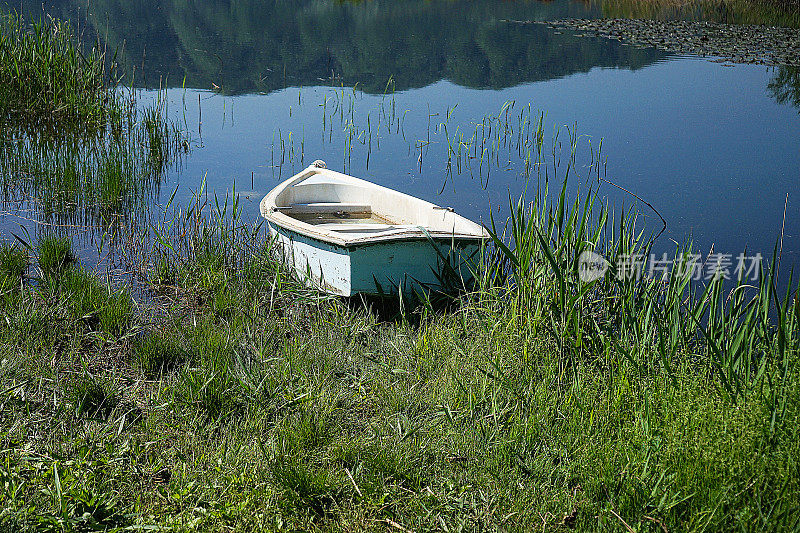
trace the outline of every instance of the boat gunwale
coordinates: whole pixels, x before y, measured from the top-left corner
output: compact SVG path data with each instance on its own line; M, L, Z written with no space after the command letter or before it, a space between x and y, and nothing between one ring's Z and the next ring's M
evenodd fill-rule
M327 169L316 168L312 165L284 181L270 191L262 200L260 204L261 215L269 222L285 229L325 243L338 245L347 248L390 242L437 240L480 242L486 242L491 238L483 226L456 213L452 214L481 228L481 235L466 233L432 231L420 226L401 228L394 232L390 230L382 234L363 237L347 238L334 234L333 231L315 231L314 226L290 216L276 209L276 197L290 186L315 174L332 173L338 178L380 189L405 196L434 208L442 208L435 204L407 194L352 176Z
M277 226L286 232L293 233L315 240L328 245L331 245L345 249L385 244L395 242L433 241L445 244L455 241L457 243L480 243L488 241L491 238L485 238L477 236L459 236L459 234L444 234L440 232L436 233L428 232L428 236L421 232L408 235L391 234L383 238L361 238L357 240L346 241L334 240L327 237L322 237L317 234L304 232L278 223L273 220L267 220L269 226Z

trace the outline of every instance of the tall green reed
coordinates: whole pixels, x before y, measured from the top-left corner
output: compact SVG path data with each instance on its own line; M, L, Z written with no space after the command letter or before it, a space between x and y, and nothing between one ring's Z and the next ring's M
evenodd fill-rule
M178 162L189 144L186 137L167 116L166 106L160 102L140 110L133 101L123 114L117 115L114 122L92 136L81 136L41 137L21 135L0 145L0 185L5 200L25 203L41 213L42 222L63 225L99 226L104 229L119 227L133 211L145 211L153 197L158 194L163 176L173 162Z
M165 100L160 93L153 105L141 106L135 93L117 86L115 57L110 58L97 46L88 51L84 50L69 24L52 18L29 22L15 13L0 19L0 122L3 128L0 138L0 184L3 200L16 202L36 213L40 225L74 227L98 226L106 232L110 227L116 234L131 212L144 211L158 191L165 171L189 145L188 139L168 117Z
M797 301L799 295L790 277L782 293L777 279L778 253L766 265L760 264L755 276L746 277L742 269L732 281L718 271L703 282L697 281L697 269L705 267L689 245L677 246L669 271L660 269L651 253L656 236L636 227L641 212L633 208L616 214L608 204L599 200L598 189L604 180L598 152L589 168L588 189L570 199L568 177L574 171L576 137L571 135L571 155L561 173L565 176L555 196L548 191L549 178L539 176L535 190L509 203L509 217L501 227L492 217L490 231L493 243L479 272L478 301L488 306L499 299L508 301L511 316L519 329L529 335L544 335L554 343L560 360L559 370L566 375L578 364L593 364L611 368L628 368L639 376L663 372L676 385L677 368L690 368L703 373L721 396L734 403L749 393L766 394L765 401L773 402L777 413L786 392L782 388L790 362L796 359L800 343ZM585 260L600 257L605 267L605 273L595 278L581 275Z
M98 46L83 51L70 24L50 17L42 18L37 21L26 21L21 14L9 14L0 17L0 122L17 124L29 131L40 131L66 127L82 131L94 131L104 126L116 99L115 85L110 78L116 69L115 58L108 58L105 51Z

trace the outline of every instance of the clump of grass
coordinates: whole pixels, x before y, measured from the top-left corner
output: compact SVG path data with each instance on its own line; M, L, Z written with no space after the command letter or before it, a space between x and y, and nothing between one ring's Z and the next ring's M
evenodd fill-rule
M183 364L189 361L189 354L183 347L179 338L174 333L154 331L144 334L133 341L133 365L149 377L157 377L177 369Z
M101 331L116 338L122 337L129 331L133 315L133 301L126 287L121 287L116 289L106 286L106 297L105 301L99 310L100 328Z
M74 319L83 323L92 331L99 331L115 337L120 337L128 331L133 312L133 306L131 298L126 288L113 289L100 281L97 276L81 268L71 268L61 276L58 288L59 293L66 297Z
M177 402L191 408L201 415L205 420L217 420L240 412L243 407L237 381L228 370L224 360L220 360L218 364L185 369L181 372L175 398Z
M298 457L285 457L278 457L271 467L272 479L281 492L281 503L287 511L304 514L310 509L317 515L324 515L327 509L334 504L337 491L333 483L329 471L313 463Z
M114 383L108 380L104 380L88 373L84 373L74 380L68 383L67 397L74 406L76 414L80 416L107 418L120 401L119 395Z
M563 373L568 376L576 365L621 350L637 373L658 369L676 383L676 368L689 366L708 379L709 385L716 388L726 400L734 403L764 385L763 380L786 374L784 370L793 353L787 342L798 325L792 309L796 289L790 277L785 294L777 290L777 251L769 265L760 264L756 282L739 276L726 291L724 276L715 276L702 287L692 283L691 247L678 248L673 269L663 279L644 275L617 275L634 257L646 260L636 267L646 274L654 237L635 231L636 212L615 217L605 204L596 209L596 190L571 202L567 199L566 181L554 203L539 190L531 203L523 199L511 203L508 224L502 232L493 226L490 233L496 246L482 274L483 292L507 295L517 326L529 330L543 329L552 336ZM600 254L609 264L604 276L590 281L580 278L580 259L586 251Z
M28 267L28 256L25 251L12 244L2 243L0 246L0 291L4 292L21 286L22 281Z
M184 368L180 374L174 390L174 396L177 401L192 408L205 419L214 420L240 413L246 408L246 389L243 385L241 377L237 374L233 346L228 335L216 326L214 316L210 315L197 322L188 332L189 355L197 365L190 368Z
M151 168L157 171L163 168L169 157L168 148L170 135L169 124L163 120L161 109L158 105L145 110L142 121L142 125L145 132L149 149L148 156L148 160Z
M167 253L158 253L154 259L152 268L148 272L148 283L155 288L171 285L175 284L177 280L178 270L176 263Z
M58 293L65 298L73 319L81 321L94 331L99 328L100 319L98 311L104 306L107 295L105 288L96 276L82 268L70 268L59 278Z
M117 146L111 145L103 158L98 161L96 179L99 204L104 213L119 213L125 205L125 201L128 197L131 181L126 175L127 169L125 165L125 153Z
M69 23L48 17L30 23L18 14L0 16L0 121L22 122L30 129L63 126L75 129L95 131L104 126L110 104L116 100L113 86L109 84L106 75L107 66L111 70L114 65L108 65L104 52L98 47L83 51Z
M72 249L72 244L69 238L53 235L49 235L40 239L37 247L38 255L38 264L44 280L50 282L56 279L77 261Z
M0 125L5 133L0 139L0 181L7 196L33 203L36 211L44 213L48 222L73 224L76 218L93 219L114 237L122 223L124 213L147 209L151 196L155 194L168 165L189 149L189 142L175 124L167 118L163 101L153 106L137 109L135 93L118 90L112 77L117 67L98 46L88 51L82 48L68 23L50 18L31 23L18 14L0 16Z

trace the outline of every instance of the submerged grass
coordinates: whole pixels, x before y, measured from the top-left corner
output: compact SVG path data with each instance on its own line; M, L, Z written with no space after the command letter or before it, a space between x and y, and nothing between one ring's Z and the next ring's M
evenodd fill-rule
M154 105L140 106L134 91L120 88L114 78L116 63L96 47L88 52L82 49L69 24L50 18L31 23L16 15L3 16L0 28L0 185L4 201L17 202L39 214L41 224L61 226L92 226L114 236L128 213L146 211L150 200L158 191L164 172L189 148L189 140L167 116L166 106L160 94Z
M519 202L481 266L478 287L444 312L426 308L386 320L360 304L324 296L305 287L278 262L257 231L238 220L236 203L197 201L154 227L156 245L139 258L158 274L142 273L143 280L162 280L167 262L170 284L152 285L151 299L127 313L129 335L101 335L80 317L108 304L113 292L95 283L99 304L78 307L75 298L32 284L4 299L0 324L0 407L4 420L17 420L0 434L0 502L4 526L23 531L54 523L61 529L165 527L180 530L431 530L630 529L639 531L796 529L800 524L798 355L800 312L795 291L778 294L768 269L755 287L712 285L696 294L682 275L661 280L601 278L586 284L578 276L576 257L589 248L616 262L624 254L646 251L650 241L632 230L633 213L616 218L587 191L570 203L564 190L552 197L542 188L532 201ZM76 280L93 277L71 268Z
M18 14L3 14L0 18L0 124L7 125L11 123L22 124L28 131L67 128L83 131L96 131L104 126L109 117L109 111L118 105L113 84L107 76L114 68L113 60L109 61L104 51L96 47L88 51L82 50L69 23L48 17L31 23Z
M179 131L166 117L166 110L162 102L143 110L132 107L121 120L122 133L117 132L111 127L93 137L46 139L23 136L4 144L0 149L0 185L7 200L28 202L47 224L97 226L103 229L116 227L132 213L141 213L147 210L150 201L158 192L165 172L188 146L187 142Z

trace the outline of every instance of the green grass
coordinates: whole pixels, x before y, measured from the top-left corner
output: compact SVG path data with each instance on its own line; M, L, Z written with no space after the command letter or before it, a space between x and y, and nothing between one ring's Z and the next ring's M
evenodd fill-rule
M59 280L58 286L51 294L55 297L66 302L66 306L72 319L84 326L87 331L102 333L117 338L128 332L133 311L133 307L130 296L125 288L113 289L99 281L95 275L80 268L74 268L65 272Z
M82 50L69 23L48 17L31 22L16 14L5 14L0 17L0 123L20 123L32 131L51 130L61 127L85 131L92 131L102 128L107 120L110 103L116 99L113 86L108 80L106 70L115 68L100 49Z
M132 343L132 365L143 372L147 377L158 378L184 365L189 362L189 352L183 348L181 340L177 333L150 331L144 333Z
M163 527L184 531L328 530L498 530L625 529L623 522L636 531L791 530L800 526L796 502L800 496L800 402L797 366L800 314L795 290L780 296L767 272L760 285L748 292L715 285L695 295L680 279L623 283L608 277L582 286L572 265L588 241L610 258L648 246L623 218L607 216L587 192L575 203L540 192L534 201L516 204L502 240L487 254L476 291L459 297L444 310L425 307L393 317L307 289L274 260L270 248L221 201L210 212L202 201L156 229L151 269L169 259L173 286L154 289L136 310L126 311L128 335L98 335L99 322L86 321L119 293L75 266L64 272L58 291L29 284L3 302L0 330L0 414L13 422L0 433L0 522L13 530L106 528Z
M30 23L17 15L3 15L0 19L0 134L0 181L6 199L22 202L49 224L72 226L100 226L112 239L118 236L127 213L145 211L168 169L190 145L188 139L167 116L166 105L162 99L150 106L137 105L136 93L117 86L113 76L116 70L115 62L98 49L83 50L78 37L68 23L49 18Z
M28 267L28 256L26 252L14 244L10 244L3 242L0 246L0 292L4 292L15 289L21 286L23 278L27 271Z
M38 257L38 264L42 279L48 282L55 282L59 276L76 262L76 258L72 250L72 244L69 238L55 235L47 235L40 240L37 247Z
M119 403L118 397L113 383L104 381L86 373L68 382L65 393L65 399L71 403L74 407L76 415L92 417L107 418Z

